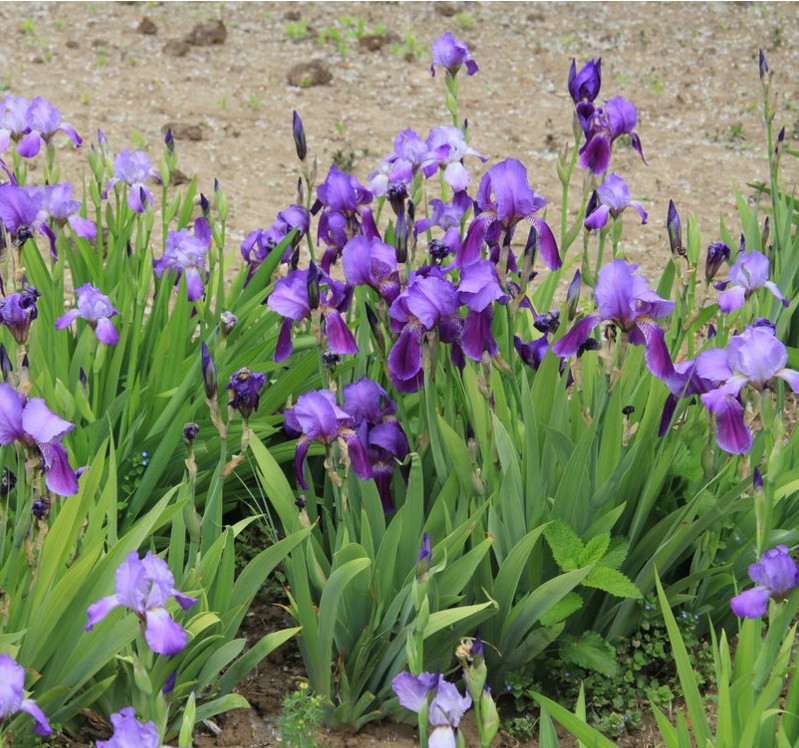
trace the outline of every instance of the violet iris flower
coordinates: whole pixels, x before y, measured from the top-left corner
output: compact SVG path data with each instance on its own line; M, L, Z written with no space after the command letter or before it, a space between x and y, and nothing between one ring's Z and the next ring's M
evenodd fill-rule
M277 282L272 292L266 301L269 309L284 317L274 357L274 361L284 361L292 352L291 329L294 322L310 319L314 315L321 316L329 350L338 354L353 354L359 351L352 333L346 325L342 315L348 309L352 296L352 287L331 278L325 273L319 273L314 266L313 273L317 275L315 281L310 270L296 270ZM313 290L315 298L311 298L310 290Z
M45 714L33 700L25 697L24 693L25 671L10 655L3 652L0 656L0 725L18 712L22 711L31 715L35 721L34 731L42 737L53 733Z
M735 263L730 270L728 280L715 285L720 289L725 289L719 296L718 302L721 311L728 313L741 308L752 293L759 288L765 287L786 307L790 304L780 290L769 278L769 261L767 257L758 251L740 253Z
M523 362L535 370L539 368L547 351L549 350L549 343L546 335L543 336L526 344L520 337L514 335L514 347Z
M748 569L749 578L758 585L733 597L730 602L734 614L739 617L759 618L767 612L769 599L782 600L799 585L799 567L790 555L788 546L780 545L775 548L766 551L757 563L751 564Z
M133 152L127 149L119 153L114 160L114 176L110 181L105 191L104 197L112 186L120 182L125 183L129 186L128 199L128 205L130 209L138 213L144 213L147 202L153 203L153 197L149 190L145 187L145 183L148 179L153 178L160 182L160 176L156 170L151 168L148 156L142 151Z
M194 235L188 230L170 231L167 236L166 248L161 259L153 261L153 267L156 274L159 279L166 270L173 270L177 274L175 285L179 283L181 277L185 272L187 295L187 300L191 302L201 298L205 291L204 280L206 257L211 245L212 235L207 219L200 217L194 221Z
M740 400L740 392L748 383L761 392L772 386L774 378L780 378L787 382L794 392L799 392L799 372L786 368L788 356L785 346L776 338L770 326L747 327L743 334L734 336L728 344L723 356L719 355L708 361L706 377L724 384L701 395L702 403L716 415L717 441L722 450L735 454L746 454L752 446L752 436L744 421L744 410Z
M41 97L34 97L26 112L26 118L28 126L28 131L18 144L18 153L24 157L29 158L36 156L42 146L46 146L57 132L63 132L72 140L76 147L81 147L82 139L70 124L63 122L60 112L49 102Z
M68 224L74 233L79 237L92 241L96 236L96 226L94 222L79 215L81 203L72 199L72 185L68 183L63 183L44 187L40 193L40 218L44 220L49 218L57 225L62 227Z
M248 419L253 412L257 410L259 404L260 392L266 382L266 375L252 371L244 366L232 374L226 388L231 390L230 408L238 410L243 419Z
M240 250L243 258L248 265L248 282L273 249L278 245L295 229L298 229L290 245L286 249L280 262L289 262L292 250L308 232L310 224L310 215L307 209L299 205L291 205L285 210L280 212L274 222L268 230L260 229L249 233L241 245Z
M173 576L166 562L155 556L149 550L142 559L136 551L132 551L117 569L115 580L115 593L99 600L87 609L88 623L84 630L89 631L116 607L126 607L137 615L144 629L144 637L149 647L158 654L169 656L176 654L183 650L187 642L187 632L174 621L165 606L170 596L174 597L183 610L187 610L196 603L197 599L186 596L175 589Z
M429 150L427 164L425 168L425 176L429 177L439 168L443 169L443 179L456 193L465 190L471 182L471 177L462 162L466 156L471 155L478 157L484 163L487 158L469 146L461 129L453 126L438 126L431 130L426 142Z
M391 491L391 480L395 466L404 461L410 451L406 434L395 417L396 406L383 388L377 383L364 377L357 382L346 385L343 389L343 410L351 415L354 420L354 428L361 443L365 446L371 467L372 474L385 512L389 513L395 511ZM402 476L407 480L407 469Z
M371 192L377 197L381 197L387 194L392 188L396 189L404 187L406 191L414 176L425 163L429 154L429 149L425 141L414 130L406 129L398 133L394 142L394 152L385 158L378 169L370 173L368 177Z
M337 441L344 445L355 473L359 478L366 480L373 477L366 449L354 431L355 419L336 404L335 394L328 390L306 392L298 398L296 405L285 413L286 426L294 433L300 433L295 452L295 472L299 485L306 491L309 487L303 476L304 461L312 441L318 441L328 446Z
M719 270L722 264L729 261L731 255L731 251L728 245L722 242L718 242L708 246L706 255L705 268L705 278L707 283L711 282Z
M461 269L457 291L459 302L466 305L469 311L463 324L461 335L461 345L465 354L476 361L480 360L485 350L493 357L498 353L498 346L491 331L494 301L505 305L510 298L501 287L495 264L489 260L478 259Z
M588 132L595 109L593 102L598 95L601 85L601 57L595 61L590 59L578 73L576 69L576 60L572 60L568 78L568 85L569 91L575 105L575 112L578 120L584 132Z
M584 223L588 229L599 229L606 225L610 217L617 218L628 206L636 209L641 217L643 225L647 223L647 213L639 202L630 199L629 187L623 179L614 174L608 174L603 183L598 188L598 195L601 203L593 212L586 216Z
M534 215L547 205L547 200L530 188L526 167L516 159L507 159L490 168L482 178L477 194L476 203L479 212L469 229L459 260L459 265L464 266L477 259L483 240L493 243L498 242L502 233L511 237L518 222L526 221L535 228L537 244L544 262L550 269L557 270L562 264L554 235L544 220Z
M22 97L6 96L0 105L0 152L5 151L12 141L18 143L28 129L27 110L30 102Z
M119 334L110 318L121 313L112 306L108 297L92 284L86 283L77 289L77 308L69 311L64 315L58 318L55 323L55 328L60 330L69 326L74 320L81 318L88 321L100 342L109 345L115 345L119 340Z
M31 324L38 316L37 300L41 294L35 286L26 286L23 290L0 299L0 324L7 326L18 344L24 344L27 340Z
M19 187L16 183L7 182L0 185L0 221L11 236L14 246L19 247L31 238L35 231L43 234L48 237L51 245L51 253L55 259L55 235L52 231L43 221L41 215L42 202L41 197L41 190Z
M370 239L360 233L348 241L342 252L342 263L346 280L351 286L368 285L376 291L390 304L400 292L400 282L395 248L377 239Z
M609 167L612 142L622 135L630 135L633 147L645 162L638 134L634 131L637 123L637 111L635 106L621 97L615 97L605 103L604 109L598 107L593 115L589 128L586 134L587 141L580 150L580 166L596 174L604 173Z
M422 384L423 376L422 344L427 332L439 326L440 340L457 344L460 330L460 325L458 292L449 280L436 274L424 276L417 273L410 278L407 286L391 305L389 312L392 332L401 333L388 355L388 367L392 384L402 392L416 392Z
M161 748L161 741L157 727L153 721L142 723L136 719L134 707L126 707L119 712L111 715L110 720L114 731L112 737L105 741L97 741L96 748Z
M431 75L435 77L435 66L444 67L451 76L456 76L462 66L466 66L467 75L471 76L477 73L479 69L477 64L472 58L467 45L453 36L451 32L447 32L434 41L432 47L433 58L430 67Z
M66 449L61 443L63 436L74 429L74 425L51 412L42 398L26 398L7 383L0 383L0 445L9 445L16 441L21 442L28 450L37 450L44 464L45 481L49 491L62 496L70 496L78 492L78 480L76 474L69 465Z
M612 321L626 333L630 342L635 345L645 345L647 366L655 376L665 379L673 374L674 369L665 340L664 331L654 320L670 315L674 308L675 303L662 298L649 288L644 277L635 273L639 266L629 264L619 258L600 268L594 293L599 312L588 315L580 321L562 338L552 346L553 353L560 357L574 356L589 338L593 329L603 321Z
M392 680L392 687L398 698L400 705L418 714L429 701L428 720L433 729L428 738L429 748L455 748L457 744L456 734L461 720L472 704L472 698L468 693L461 696L456 686L441 678L439 674L421 673L418 677L403 671Z

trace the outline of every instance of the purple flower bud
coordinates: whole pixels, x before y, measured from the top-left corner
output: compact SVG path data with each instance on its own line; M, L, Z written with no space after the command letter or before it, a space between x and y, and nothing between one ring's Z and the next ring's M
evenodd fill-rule
M756 491L759 490L763 490L764 486L764 481L760 469L756 466L753 473L753 487Z
M166 695L172 692L175 688L177 675L177 671L175 669L171 674L164 683L162 687L161 692Z
M429 534L424 532L419 553L417 557L416 572L416 576L417 580L421 580L425 578L430 571L432 556L432 549Z
M247 367L242 367L232 374L226 389L232 390L230 403L230 407L239 411L243 419L248 419L253 412L257 410L259 404L260 392L266 382L265 374L252 372Z
M764 81L765 77L769 70L766 58L762 49L759 49L759 74L761 81Z
M0 344L0 371L5 382L8 382L10 376L13 372L13 366L6 348L4 344Z
M293 111L293 135L296 151L298 158L301 162L305 161L307 154L307 147L305 133L302 121L297 111Z
M213 400L216 396L217 392L217 373L214 361L206 344L203 342L201 348L201 356L203 380L206 396L209 400Z
M165 134L164 140L167 151L169 154L173 154L175 150L174 137L171 128L168 127Z
M674 254L680 254L684 251L682 246L681 229L681 223L680 218L673 200L670 199L667 216L667 228L669 239L671 252Z
M324 366L334 372L339 362L340 364L341 357L339 354L330 350L326 350L322 352L322 362Z
M587 204L585 214L585 218L587 219L596 211L599 206L600 202L598 193L595 188L592 193Z
M776 335L776 325L769 319L764 317L760 317L753 322L752 326L756 328L767 328L774 335Z
M386 192L388 199L395 214L398 216L404 212L405 206L405 202L408 197L407 189L405 183L401 182L395 182L390 184Z
M230 311L224 311L220 316L220 327L224 337L228 336L238 323L238 317Z
M39 519L44 519L50 514L50 506L48 502L43 499L38 499L33 502L31 511L33 515Z
M707 338L710 339L717 335L717 331L716 327L712 324L708 324Z
M320 275L316 265L312 260L309 266L306 282L308 301L308 305L311 310L317 309L319 306L319 297Z
M208 217L210 213L210 202L206 196L202 192L200 195L200 205L201 211L204 217Z
M189 422L184 425L183 429L183 433L184 441L187 445L191 445L191 444L197 436L199 432L200 428L198 424L193 422Z
M451 76L455 76L464 64L467 70L467 75L471 76L478 72L478 65L472 58L467 45L454 37L451 33L447 32L434 41L432 47L433 59L430 66L431 74L435 77L435 66L437 65L445 68Z
M398 214L395 229L395 248L396 260L398 264L406 263L408 255L408 227L405 212L403 211Z
M601 85L601 57L596 60L589 60L581 70L577 74L575 61L573 58L569 73L568 86L570 94L575 104L585 101L593 102L599 93Z
M560 324L560 314L558 310L554 309L543 315L534 314L534 326L536 330L545 334L556 332Z
M581 272L577 270L567 292L567 302L568 318L571 323L576 316L580 299L581 285Z
M723 263L729 261L731 253L730 247L722 242L710 244L707 250L705 266L705 278L707 283L711 282L717 273Z

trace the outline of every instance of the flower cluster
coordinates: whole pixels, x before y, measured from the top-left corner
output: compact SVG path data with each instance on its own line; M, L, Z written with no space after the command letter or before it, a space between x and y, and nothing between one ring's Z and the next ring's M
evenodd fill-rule
M31 101L21 97L7 96L0 104L0 152L6 151L12 141L17 144L17 153L26 158L31 158L37 155L44 144L45 148L56 133L62 132L68 136L78 148L82 145L82 139L70 124L63 122L60 112L49 102L41 97L36 97Z

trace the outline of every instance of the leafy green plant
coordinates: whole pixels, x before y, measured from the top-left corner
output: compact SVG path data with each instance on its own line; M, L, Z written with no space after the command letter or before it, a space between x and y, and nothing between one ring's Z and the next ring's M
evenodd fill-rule
M321 698L313 693L306 683L300 683L296 689L285 696L282 703L281 712L276 721L276 726L282 740L289 746L296 748L318 748L316 733L323 723L323 711Z
M307 19L301 19L296 22L291 22L286 25L285 30L286 35L294 42L299 42L307 39L310 35L308 28L308 23Z

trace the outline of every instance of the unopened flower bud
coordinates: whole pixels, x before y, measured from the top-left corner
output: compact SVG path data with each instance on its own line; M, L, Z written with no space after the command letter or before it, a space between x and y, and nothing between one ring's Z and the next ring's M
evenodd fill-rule
M594 190L587 204L585 214L585 219L587 219L596 211L599 206L600 202L597 190Z
M432 557L432 549L429 534L424 532L419 553L417 557L416 572L416 579L420 580L426 577L430 570Z
M336 367L341 360L341 356L337 353L330 350L325 350L322 354L322 364L332 372L335 372Z
M754 468L753 479L753 487L756 491L763 490L764 486L764 481L760 470L757 466Z
M577 270L567 292L567 306L568 318L570 322L576 317L579 305L581 289L581 274L579 270Z
M230 407L238 411L245 420L258 408L260 395L260 391L267 381L264 374L254 372L243 366L232 375L226 389L231 389Z
M705 266L705 278L707 283L711 282L717 273L723 263L729 261L731 253L730 248L724 242L719 242L710 245L707 250Z
M206 397L210 400L215 400L217 392L217 373L214 361L206 344L203 342L201 348L201 354L203 381Z
M402 182L392 182L389 186L386 193L391 206L394 212L397 216L404 212L405 204L408 194L405 184Z
M0 371L5 382L9 382L9 378L13 371L13 365L4 344L0 344Z
M224 311L220 316L220 328L224 337L228 336L238 323L238 317L230 311Z
M319 296L320 274L315 263L311 260L309 267L307 279L306 283L309 303L309 308L313 310L317 309L319 305Z
M173 154L175 150L174 137L171 128L168 127L165 134L164 140L166 148L169 154Z
M408 252L408 227L405 212L402 211L398 214L395 229L395 246L397 263L400 264L407 262Z
M188 447L190 446L199 433L200 428L198 424L193 422L189 422L184 425L183 430L183 435L184 441Z
M305 161L307 154L307 147L305 133L302 121L297 111L293 111L293 135L296 151L298 158L301 162Z
M208 218L210 214L210 203L207 197L201 192L199 200L200 208L202 213L205 218Z
M708 325L707 336L709 340L717 335L717 329L712 323Z
M673 200L670 199L667 216L667 228L671 250L672 254L680 254L684 251L682 246L681 227L681 223L680 218Z
M480 696L480 704L481 724L479 728L480 739L483 745L490 745L497 734L500 726L500 720L495 702L488 689L484 689Z
M766 76L769 71L769 69L766 58L762 49L759 49L759 74L761 82L764 82Z
M367 319L379 350L385 355L386 348L385 343L385 339L380 321L372 307L366 302L365 307Z

